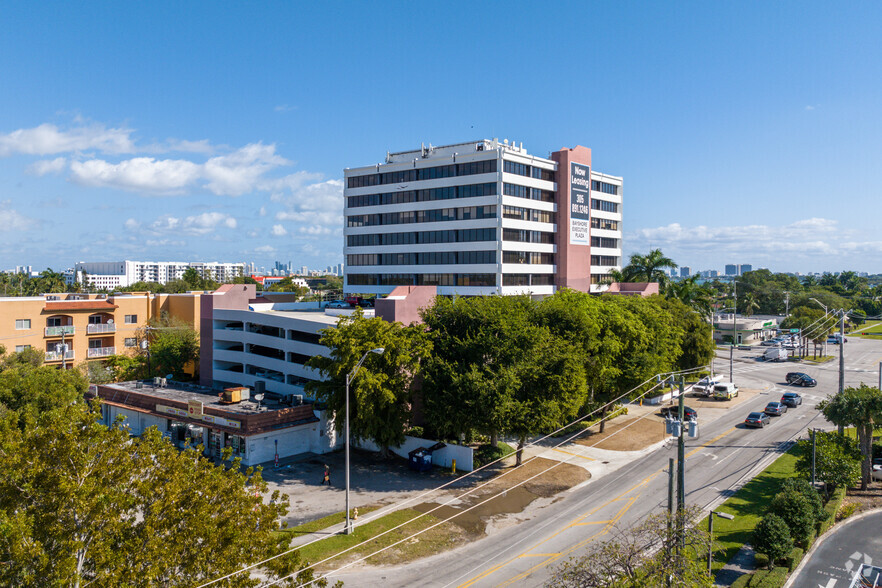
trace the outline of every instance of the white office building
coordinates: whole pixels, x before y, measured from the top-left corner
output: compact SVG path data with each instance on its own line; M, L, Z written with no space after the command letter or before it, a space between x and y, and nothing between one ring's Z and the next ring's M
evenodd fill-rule
M224 283L244 275L245 263L191 262L150 262L125 260L117 262L78 262L73 271L90 285L99 288L110 289L129 286L140 281L164 284L173 280L181 279L185 271L191 267L197 270L201 277Z
M603 291L611 270L622 268L622 178L597 172L591 168L591 150L580 146L555 152L546 159L529 154L522 145L491 139L387 154L385 163L344 170L345 182L345 254L344 289L346 293L387 294L400 285L437 285L439 295L548 294L565 287L586 291Z

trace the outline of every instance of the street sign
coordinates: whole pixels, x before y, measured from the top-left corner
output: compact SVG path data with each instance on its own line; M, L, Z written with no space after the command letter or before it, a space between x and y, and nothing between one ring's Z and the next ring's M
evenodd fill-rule
M795 334L800 332L800 329L790 329L790 333L791 333Z

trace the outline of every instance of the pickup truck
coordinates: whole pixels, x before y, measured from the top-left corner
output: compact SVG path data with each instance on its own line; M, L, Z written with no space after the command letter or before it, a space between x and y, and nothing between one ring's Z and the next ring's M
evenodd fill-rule
M693 385L692 392L697 396L709 397L713 396L714 386L722 381L717 377L713 377L707 376L700 379L697 383Z

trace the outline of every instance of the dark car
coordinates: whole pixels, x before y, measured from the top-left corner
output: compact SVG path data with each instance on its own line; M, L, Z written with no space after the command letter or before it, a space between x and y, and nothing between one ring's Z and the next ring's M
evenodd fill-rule
M785 405L789 407L793 408L802 404L802 400L801 396L797 393L793 392L787 392L783 394L780 402Z
M745 426L752 427L762 428L770 423L770 418L767 414L760 412L751 412L747 417L744 422Z
M679 414L678 410L678 406L668 406L661 409L662 416L669 416L673 418L677 418ZM697 420L697 411L689 407L684 407L684 415L687 420Z
M798 385L804 387L812 387L817 385L817 381L811 377L804 373L798 372L791 372L786 375L786 382L791 385Z
M765 414L773 416L780 416L787 412L787 406L780 402L771 402L767 404L764 410Z

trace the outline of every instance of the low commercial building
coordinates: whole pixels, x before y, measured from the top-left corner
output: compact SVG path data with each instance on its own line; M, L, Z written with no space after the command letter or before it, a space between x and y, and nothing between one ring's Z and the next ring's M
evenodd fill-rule
M335 432L314 405L307 401L291 407L268 398L258 400L245 390L236 391L235 395L192 384L157 379L152 380L124 382L90 387L90 396L101 400L103 422L109 425L121 416L132 435L138 436L153 425L180 447L202 445L206 456L221 459L224 448L230 448L232 458L240 457L244 465L253 465L307 452L324 453L334 449L337 443Z
M733 314L714 314L713 321L713 331L714 341L718 343L733 343L733 331L735 335L734 340L735 344L754 344L776 337L780 317L774 316L759 316L745 317L736 314L733 321Z
M44 362L69 368L89 360L100 360L113 355L133 351L137 344L137 332L151 319L167 314L198 329L200 325L200 292L177 294L153 294L144 292L113 295L99 294L51 294L29 297L0 297L0 340L8 351L21 351L27 348L37 348L45 353Z

